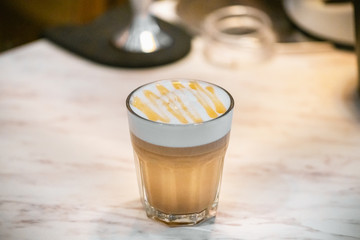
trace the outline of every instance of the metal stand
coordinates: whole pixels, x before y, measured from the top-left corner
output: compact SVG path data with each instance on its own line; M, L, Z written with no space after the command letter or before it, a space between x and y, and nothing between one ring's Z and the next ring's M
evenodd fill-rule
M150 15L149 11L149 7L152 1L153 0L130 0L131 5L133 12L133 18L131 23L126 29L115 35L112 42L118 48L128 52L141 53L148 53L155 52L168 47L173 43L173 39L161 29L154 18Z

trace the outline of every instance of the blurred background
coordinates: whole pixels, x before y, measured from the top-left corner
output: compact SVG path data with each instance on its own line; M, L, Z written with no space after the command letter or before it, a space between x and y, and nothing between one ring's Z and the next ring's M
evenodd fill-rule
M125 3L128 0L30 0L0 0L0 52L4 51L23 44L40 38L42 31L47 28L54 26L65 24L82 24L90 22L98 16L102 14L109 9Z
M281 42L288 42L328 40L333 36L341 36L337 31L343 32L344 29L352 29L350 16L354 15L349 11L349 4L350 0L314 0L310 1L296 0L272 0L270 1L262 0L161 0L156 2L176 1L177 7L177 13L182 22L191 33L199 33L200 25L205 15L212 11L225 5L240 4L249 5L261 9L267 13L273 22L278 41ZM0 53L23 44L33 41L40 38L43 31L48 28L65 24L78 25L89 23L99 16L111 9L128 3L129 0L17 0L0 0ZM322 15L318 14L317 12L310 17L310 12L300 10L305 8L296 5L293 14L302 13L298 16L308 22L300 28L289 19L289 12L284 10L284 2L288 2L294 5L307 2L310 7L314 3L314 10L321 3L323 6ZM341 23L335 19L346 19L342 16L345 16L347 20ZM303 31L304 29L312 31ZM317 28L314 30L315 24ZM315 34L319 31L320 34Z

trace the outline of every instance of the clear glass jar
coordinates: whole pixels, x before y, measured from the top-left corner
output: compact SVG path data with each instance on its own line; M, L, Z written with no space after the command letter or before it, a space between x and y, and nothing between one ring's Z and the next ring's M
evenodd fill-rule
M204 53L206 58L212 63L222 66L234 68L250 66L267 60L273 55L276 38L272 28L272 24L270 18L263 12L255 8L239 5L233 5L215 10L205 17L203 28L203 35L205 40Z

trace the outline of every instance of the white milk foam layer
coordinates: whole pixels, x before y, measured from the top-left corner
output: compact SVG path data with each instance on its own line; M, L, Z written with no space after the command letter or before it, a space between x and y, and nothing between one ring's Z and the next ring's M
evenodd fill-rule
M134 102L134 98L139 98L141 102L150 107L152 111L159 115L169 119L169 124L184 124L169 111L169 107L179 111L188 123L195 123L194 119L184 112L183 107L185 106L187 111L191 114L196 115L204 122L213 119L207 112L202 104L207 104L216 113L217 117L223 114L228 109L231 103L228 93L221 88L209 83L205 82L190 80L164 80L149 84L141 87L133 93L130 99L130 107L136 114L144 118L148 118L145 113L135 106ZM217 112L215 104L212 100L212 98L219 99L225 108L224 112ZM155 103L145 95L150 92L154 94L155 99ZM162 86L168 93L164 94L159 90L158 86ZM199 89L192 89L190 85L191 83L193 87L196 82ZM207 90L207 87L210 87L216 92L212 93ZM174 87L174 82L176 86L182 86L178 88ZM204 102L199 101L200 97ZM156 121L162 122L160 119Z
M217 140L224 136L230 131L232 118L232 112L234 103L232 97L223 89L213 84L201 81L195 81L202 89L201 95L216 113L216 117L210 117L204 107L199 101L196 91L187 86L195 80L177 79L159 81L142 86L133 92L127 99L128 115L130 131L139 138L147 142L157 145L169 147L185 147L198 146L212 142ZM174 115L169 113L167 105L164 102L175 105L170 101L175 99L173 95L179 96L183 105L179 105L180 107L184 105L192 112L196 112L201 118L201 122L195 122L186 114L182 114L186 119L187 123L183 123ZM156 121L149 120L147 115L139 108L134 106L134 99L141 99L142 103L151 108L152 111L160 115L165 113L169 120L168 122ZM208 87L214 89L213 93L225 108L224 112L216 112L215 104L211 100L206 97L212 95L203 91L207 91ZM156 95L155 99L159 103L155 106L145 94L147 90ZM163 96L158 88L159 84L167 89L170 93ZM173 81L181 83L187 89L181 88L180 90L174 87Z

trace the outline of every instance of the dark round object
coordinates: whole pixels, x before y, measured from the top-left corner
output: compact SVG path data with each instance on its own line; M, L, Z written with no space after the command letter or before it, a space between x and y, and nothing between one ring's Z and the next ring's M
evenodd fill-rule
M127 7L119 7L108 12L91 23L87 25L79 26L61 26L49 29L44 32L44 37L66 49L87 59L101 64L118 67L137 68L153 67L170 63L180 59L188 54L191 48L191 37L186 31L181 28L158 19L156 19L159 25L169 36L173 38L173 42L171 46L152 53L134 53L121 50L112 45L111 40L116 33L127 27L131 19L131 10Z

